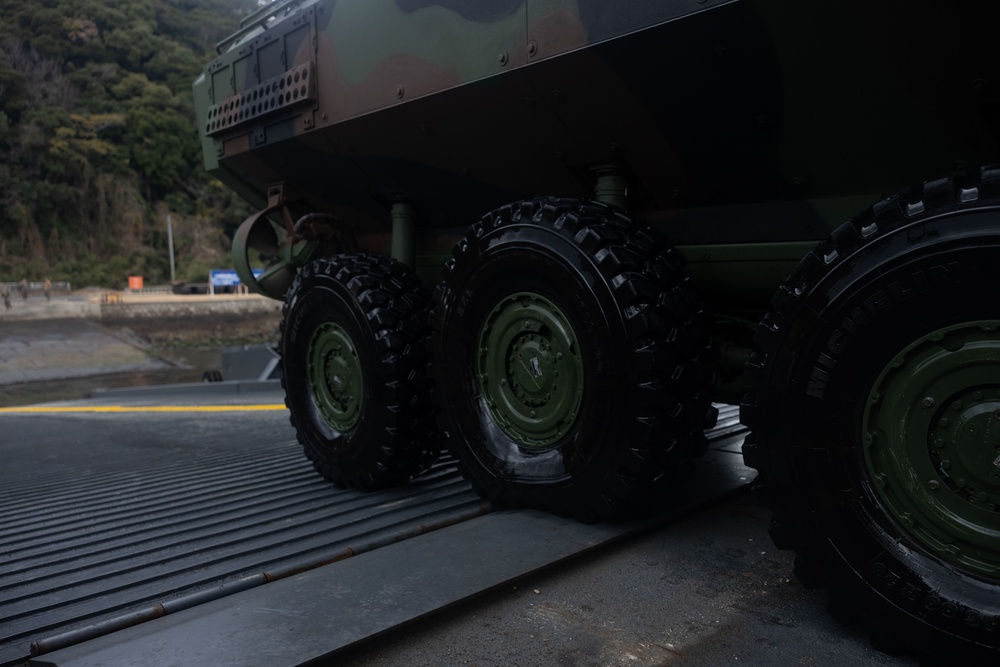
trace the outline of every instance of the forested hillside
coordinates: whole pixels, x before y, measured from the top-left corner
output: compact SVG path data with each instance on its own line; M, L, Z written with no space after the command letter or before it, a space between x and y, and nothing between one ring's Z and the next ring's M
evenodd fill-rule
M0 282L50 278L71 281L74 286L122 287L129 275L143 275L147 284L169 281L166 215L172 216L178 280L205 281L209 267L228 266L228 242L222 231L225 224L238 222L248 213L245 205L202 171L190 85L214 54L214 44L237 28L240 18L258 6L255 0L0 0Z

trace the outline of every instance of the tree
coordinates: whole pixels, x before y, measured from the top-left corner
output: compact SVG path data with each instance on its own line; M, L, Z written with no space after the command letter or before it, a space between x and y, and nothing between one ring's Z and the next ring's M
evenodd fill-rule
M214 44L238 26L240 17L256 8L258 0L0 0L0 155L0 236L5 250L0 256L0 273L18 275L51 270L55 279L115 280L114 272L126 270L144 274L153 279L164 276L165 236L158 231L163 209L172 210L196 231L203 248L185 247L191 258L177 257L182 266L212 266L220 252L222 230L247 214L245 206L202 171L190 84L214 54Z

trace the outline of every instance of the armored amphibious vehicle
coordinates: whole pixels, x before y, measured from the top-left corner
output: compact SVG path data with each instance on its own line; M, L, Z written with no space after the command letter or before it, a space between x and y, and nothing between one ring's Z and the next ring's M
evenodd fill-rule
M193 86L206 168L258 209L234 234L234 260L245 284L284 303L280 350L286 401L299 439L319 472L337 485L370 488L406 482L446 447L477 491L499 506L540 508L590 521L664 501L698 454L719 403L741 403L746 463L759 471L758 491L774 512L771 535L779 547L796 550L799 579L831 590L834 610L865 623L880 646L952 663L997 664L1000 654L1000 170L1000 77L992 33L1000 10L984 2L722 0L277 0L245 19Z

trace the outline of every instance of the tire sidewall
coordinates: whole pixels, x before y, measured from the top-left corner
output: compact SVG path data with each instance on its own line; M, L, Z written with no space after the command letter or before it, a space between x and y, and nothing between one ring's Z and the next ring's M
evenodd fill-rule
M510 223L480 236L449 276L449 290L457 297L438 326L441 344L437 362L446 380L444 410L450 413L455 431L450 437L464 442L457 455L475 457L468 467L486 487L503 477L508 485L545 486L545 492L563 498L578 487L583 495L607 476L620 448L597 445L622 436L610 430L622 421L614 415L623 411L636 380L630 371L626 329L616 316L622 310L605 278L589 257L559 230L528 223ZM493 420L476 376L479 334L490 312L504 297L521 292L532 292L546 298L564 314L575 334L583 361L584 390L579 413L569 432L552 446L536 450L520 446L492 424Z
M841 261L802 298L769 372L771 378L788 378L780 395L769 396L765 412L766 432L781 434L768 445L772 477L779 486L796 476L796 497L786 498L785 504L814 508L810 515L798 517L806 551L828 575L834 588L843 586L867 600L857 606L876 617L887 604L925 622L929 638L938 632L962 635L995 647L1000 641L996 586L941 562L915 542L888 512L875 489L864 461L861 426L866 401L876 377L902 349L925 335L950 324L998 318L995 295L1000 293L1000 222L997 211L989 209L915 221L862 246L854 255ZM933 640L910 636L909 640L919 644ZM897 632L913 632L902 625Z
M373 408L385 403L379 392L383 384L375 372L377 356L374 344L374 336L354 295L334 276L319 270L302 277L303 283L295 292L294 300L288 304L282 345L283 375L285 379L286 401L293 419L308 447L327 464L349 475L352 468L365 470L372 449L366 445L374 428ZM363 395L358 421L350 430L338 431L323 418L310 383L308 352L311 338L320 327L331 322L338 324L349 337L356 351L363 374Z

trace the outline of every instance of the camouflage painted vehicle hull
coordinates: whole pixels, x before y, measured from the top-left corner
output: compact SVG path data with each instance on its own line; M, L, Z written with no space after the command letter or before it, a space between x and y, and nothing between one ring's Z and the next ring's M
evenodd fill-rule
M772 537L799 555L801 580L831 588L837 606L866 623L879 641L937 659L995 662L1000 653L1000 323L994 295L1000 280L1000 170L982 166L1000 161L1000 69L989 34L1000 10L960 3L662 0L279 0L248 17L193 86L206 166L213 174L260 209L236 233L233 257L245 283L286 303L281 346L287 402L306 453L331 482L366 488L401 482L423 469L445 440L476 490L500 506L535 506L588 519L629 511L667 497L715 416L712 402L742 402L742 419L752 430L743 452L775 514Z

